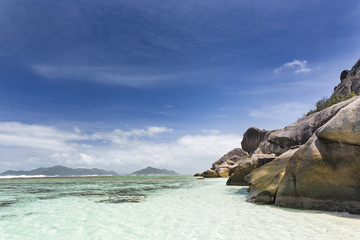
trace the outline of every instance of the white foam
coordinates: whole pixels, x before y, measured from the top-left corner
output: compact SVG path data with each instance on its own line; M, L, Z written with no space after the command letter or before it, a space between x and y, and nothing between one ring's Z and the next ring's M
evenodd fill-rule
M53 177L58 177L56 176L39 175L7 175L5 176L0 176L0 179L5 179L20 178L38 178Z

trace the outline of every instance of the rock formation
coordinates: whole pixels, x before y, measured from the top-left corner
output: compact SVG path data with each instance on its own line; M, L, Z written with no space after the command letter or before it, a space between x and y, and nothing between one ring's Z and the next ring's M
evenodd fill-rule
M240 185L249 184L249 201L273 204L279 206L306 209L314 209L336 211L346 211L352 213L360 214L360 97L354 97L346 101L338 103L321 111L305 117L282 129L265 132L263 136L261 130L254 128L249 128L245 134L243 148L251 152L251 157L240 161L227 183L233 185ZM360 59L349 72L343 71L340 77L342 81L335 89L331 97L346 95L360 92Z
M291 149L281 155L266 165L256 169L246 176L244 180L250 185L248 191L250 193L249 200L253 202L260 202L269 204L275 202L275 197L279 184L283 177L285 172L287 162L299 148L294 148L296 149Z
M335 105L318 113L323 116L327 112L332 112L336 109L336 114L315 131L307 142L298 148L293 147L281 154L271 162L254 170L247 177L242 173L238 173L237 169L229 179L234 178L243 178L244 182L233 182L237 185L243 185L246 180L249 185L249 200L255 202L260 202L268 204L273 203L278 206L298 208L313 209L336 211L346 211L352 213L360 213L360 177L359 173L360 167L360 97L355 97L347 101ZM299 127L304 126L300 123ZM321 119L317 117L313 119Z
M266 130L261 130L257 128L253 127L251 127L243 134L243 138L241 144L242 149L251 154L257 149L260 143L264 141L264 138L267 132Z
M229 178L227 182L227 185L238 185L242 186L244 185L248 185L247 181L244 180L244 177L250 173L251 171L264 165L270 162L275 159L275 155L273 154L253 154L250 158L246 159L245 159L238 164L234 172Z
M211 168L203 172L201 175L206 178L213 177L224 177L224 178L228 177L234 172L237 165L244 159L248 157L248 153L243 150L243 149L239 148L235 148L223 156L218 160L213 163Z
M202 173L203 177L208 178L214 178L219 177L218 173L214 170L210 169L208 169Z
M288 162L283 179L280 183L278 189L275 203L277 206L290 207L336 211L344 211L360 214L360 176L359 172L360 168L360 98L357 96L357 100L340 110L338 114L316 132L307 143L298 150Z
M294 123L282 129L273 131L269 135L264 143L262 143L263 148L262 152L266 151L272 153L279 155L289 150L291 147L304 144L314 133L316 130L328 121L338 113L340 109L341 109L356 100L353 98L346 101L337 104L309 116L306 116Z
M354 65L350 71L346 72L348 70L345 70L341 73L340 78L342 80L340 84L339 85L335 87L334 91L330 99L338 95L347 95L353 93L359 93L360 89L360 58L355 65Z

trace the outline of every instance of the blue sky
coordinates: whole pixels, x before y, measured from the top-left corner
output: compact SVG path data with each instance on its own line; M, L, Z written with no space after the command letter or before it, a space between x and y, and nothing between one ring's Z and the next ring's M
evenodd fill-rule
M296 1L242 1L138 0L125 1L103 0L82 1L3 0L0 4L0 171L11 169L27 169L58 164L74 167L99 167L127 173L149 165L174 169L182 173L190 173L203 170L229 150L240 145L242 134L250 126L267 129L281 128L303 116L321 97L330 95L338 83L341 70L351 68L360 56L359 42L360 38L360 2L355 0L343 1L308 0Z

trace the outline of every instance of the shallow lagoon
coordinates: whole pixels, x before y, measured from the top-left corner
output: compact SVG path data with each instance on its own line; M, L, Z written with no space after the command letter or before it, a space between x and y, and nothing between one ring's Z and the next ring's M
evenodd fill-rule
M343 213L335 213L287 209L264 205L259 205L246 202L247 193L245 187L225 186L225 179L207 179L199 181L195 178L186 176L166 177L132 177L99 177L65 178L9 179L0 179L0 239L172 239L333 239L357 239L360 235L360 216Z

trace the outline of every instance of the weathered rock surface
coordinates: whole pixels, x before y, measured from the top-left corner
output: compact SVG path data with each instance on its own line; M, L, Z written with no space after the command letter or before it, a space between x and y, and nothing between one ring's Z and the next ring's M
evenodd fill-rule
M336 96L337 95L347 95L351 93L359 93L360 89L360 58L354 66L353 66L351 70L346 73L344 70L339 77L344 80L337 86L335 87L334 92L330 98L332 98ZM342 77L347 76L344 78Z
M225 178L229 177L230 170L227 168L219 168L217 171L217 172L219 176L220 177Z
M285 207L327 210L334 211L346 211L352 213L360 213L360 123L360 99L358 99L344 108L332 119L317 131L306 144L301 147L290 159L287 164L284 176L280 183L277 191L275 205Z
M343 70L340 75L340 80L343 81L344 81L349 73L349 70Z
M355 97L343 102L341 102L309 116L306 116L299 120L295 123L285 127L285 128L271 132L266 141L259 145L263 148L260 152L270 152L279 155L289 150L291 147L304 144L314 133L318 129L335 116L340 110L358 99L360 97ZM257 150L254 152L258 152L258 148Z
M338 114L333 118L317 132L317 137L323 140L333 141L338 142L355 145L360 145L360 97L356 97L357 100L346 107L340 110Z
M241 143L241 145L242 149L249 153L251 155L258 147L260 143L264 141L265 136L267 132L266 130L261 130L257 128L253 127L251 127L247 129L247 130L243 135L243 139Z
M220 167L224 162L226 162L232 158L233 158L231 161L234 161L234 158L232 157L237 156L240 158L240 159L248 155L248 153L242 149L240 148L236 148L230 151L218 160L213 163L212 165L212 169L216 169Z
M202 174L205 178L208 177L228 177L234 172L236 167L241 160L247 157L248 157L248 153L243 150L243 149L239 148L235 148L223 156L218 160L213 163L211 168L207 170ZM211 173L208 171L211 170Z
M306 209L314 209L336 211L345 211L352 213L360 214L360 96L339 103L301 119L283 129L264 132L255 128L249 128L245 135L241 146L250 152L251 158L230 160L223 161L218 168L225 167L230 170L230 176L227 182L228 185L249 185L250 201L274 204L278 206ZM360 93L360 58L350 71L343 71L340 77L342 81L335 89L331 98L338 95L347 95L351 93ZM336 99L346 99L343 96Z
M273 133L280 130L270 130L272 131L267 131L266 135L265 133L264 141L259 144L257 148L253 153L254 154L271 154L272 152L270 150L270 142L268 140L269 136Z
M247 181L243 178L247 175L253 170L260 167L261 166L270 162L275 159L275 155L273 154L253 154L250 158L244 159L238 164L234 172L229 178L226 184L229 185L238 185L243 186L248 185Z
M202 173L203 177L206 178L215 178L219 177L218 173L214 170L210 169L208 169Z
M285 171L286 165L288 161L298 149L291 149L281 155L269 163L254 170L249 174L245 177L245 181L250 185L248 189L249 194L249 201L266 203L267 204L275 202L275 197L277 189L284 175Z

